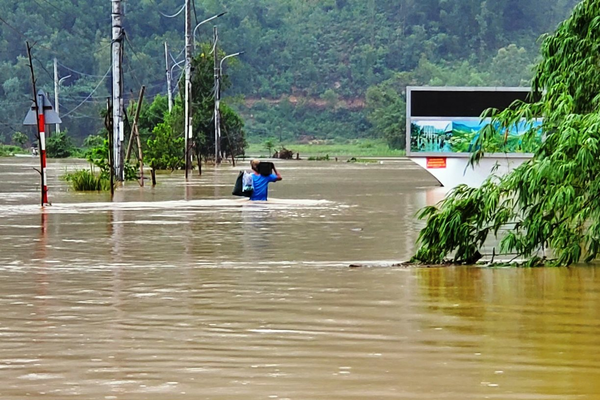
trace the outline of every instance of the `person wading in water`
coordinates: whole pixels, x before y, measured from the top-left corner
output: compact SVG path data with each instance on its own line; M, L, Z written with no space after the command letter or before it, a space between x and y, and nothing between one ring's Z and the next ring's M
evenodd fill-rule
M254 189L250 200L255 201L266 201L268 196L268 184L271 182L276 182L282 180L282 178L272 163L264 163L261 168L261 161L256 159L255 159L250 162L253 173L253 183ZM268 170L272 168L272 172Z

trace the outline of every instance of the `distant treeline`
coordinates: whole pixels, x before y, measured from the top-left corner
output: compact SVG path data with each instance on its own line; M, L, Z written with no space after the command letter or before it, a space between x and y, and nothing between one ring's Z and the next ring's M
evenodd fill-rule
M404 108L403 88L407 85L527 85L538 49L540 35L553 31L578 1L572 0L207 0L195 2L194 23L223 11L228 14L198 28L196 38L198 42L211 42L214 22L219 28L219 47L227 54L244 50L243 57L227 60L225 70L232 84L223 94L244 117L249 140L279 139L292 140L300 136L340 140L359 137L386 137L391 146L403 146ZM35 43L33 52L38 86L53 95L53 59L57 58L60 77L67 77L60 87L60 109L67 132L79 143L102 127L100 114L110 93L111 2L96 0L0 0L0 142L9 143L15 131L23 131L32 136L21 124L31 100L31 85L24 41ZM168 42L173 59L182 60L184 14L171 18L183 6L183 0L128 0L124 2L125 51L124 66L127 101L136 97L141 85L146 85L146 99L166 92L164 41ZM182 72L175 67L175 81Z

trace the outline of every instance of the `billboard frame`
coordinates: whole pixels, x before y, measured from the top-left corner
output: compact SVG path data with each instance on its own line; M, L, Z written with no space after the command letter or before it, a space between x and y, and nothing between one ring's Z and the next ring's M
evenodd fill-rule
M456 92L515 92L529 94L532 88L526 87L482 87L448 86L406 86L406 157L437 157L460 158L470 158L472 153L466 152L462 153L426 152L411 152L411 130L413 118L422 121L441 121L464 120L469 119L483 121L480 116L467 115L451 117L443 116L412 116L412 93L421 91ZM531 153L486 153L486 157L519 158L530 158L534 155Z

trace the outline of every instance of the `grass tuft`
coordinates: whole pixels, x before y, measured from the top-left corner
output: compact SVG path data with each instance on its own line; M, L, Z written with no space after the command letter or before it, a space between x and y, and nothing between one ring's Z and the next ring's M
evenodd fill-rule
M70 183L72 188L76 191L106 191L110 190L110 181L96 174L90 170L78 170L72 173L66 173L63 177L66 181Z
M382 140L372 139L356 139L343 143L309 144L304 144L288 142L277 143L276 148L284 147L290 150L295 154L298 153L302 159L306 159L310 157L323 157L327 155L331 158L340 157L394 157L405 156L406 152L403 150L390 149L388 145ZM263 144L255 143L250 143L246 151L247 154L260 155L264 155L266 151Z

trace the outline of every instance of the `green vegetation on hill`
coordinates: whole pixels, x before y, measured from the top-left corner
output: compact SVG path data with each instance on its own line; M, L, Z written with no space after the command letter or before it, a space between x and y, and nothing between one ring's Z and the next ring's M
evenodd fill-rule
M318 139L382 138L392 147L404 147L403 88L407 85L527 85L532 75L531 67L539 54L537 39L554 28L576 4L577 0L422 0L418 1L336 0L211 0L196 4L194 23L223 11L228 13L215 21L219 29L219 47L227 54L244 50L242 57L229 59L223 66L232 86L222 91L223 98L242 116L249 141L259 141L271 136L293 141L302 136L314 136ZM57 58L59 77L67 77L60 87L60 108L65 128L76 144L81 144L84 138L99 131L104 124L99 115L110 92L111 2L88 0L23 1L1 0L2 20L0 24L0 133L0 143L9 143L13 133L22 130L22 120L30 104L31 88L25 49L25 39L35 44L33 51L38 87L53 94L53 59ZM181 8L180 0L127 0L125 6L124 75L126 102L134 101L141 86L145 85L148 104L158 94L166 95L164 41L168 42L173 57L182 60L184 17L166 18ZM199 43L212 41L212 22L198 28L196 38ZM182 70L175 68L174 82L178 81ZM33 141L33 134L28 127L29 142Z

